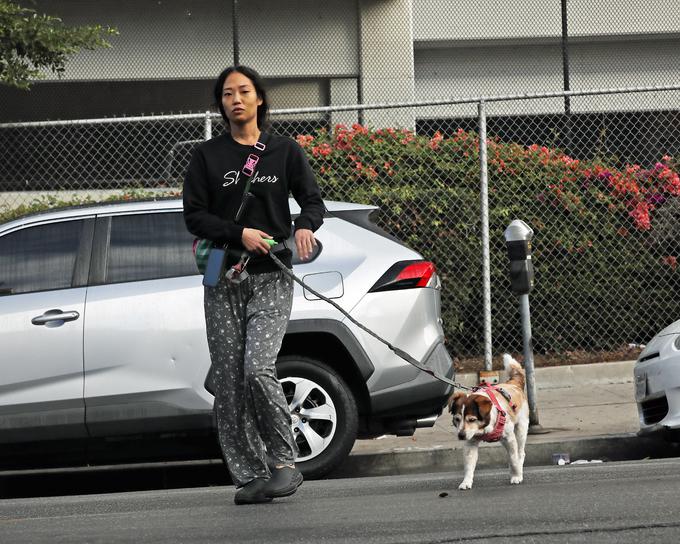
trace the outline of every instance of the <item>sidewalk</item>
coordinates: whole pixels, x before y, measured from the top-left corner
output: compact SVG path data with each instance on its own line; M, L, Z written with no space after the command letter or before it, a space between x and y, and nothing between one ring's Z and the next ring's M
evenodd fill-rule
M526 466L552 464L552 453L568 453L572 462L579 460L629 460L678 454L671 445L660 439L638 437L639 422L633 387L633 361L541 368L535 370L538 420L545 434L530 434L526 446ZM431 429L418 429L412 437L385 436L377 439L357 441L350 457L331 477L369 476L462 470L462 444L452 432L451 416L446 410ZM508 462L505 450L501 444L482 444L477 467L506 467ZM458 374L455 381L468 386L476 385L477 374Z

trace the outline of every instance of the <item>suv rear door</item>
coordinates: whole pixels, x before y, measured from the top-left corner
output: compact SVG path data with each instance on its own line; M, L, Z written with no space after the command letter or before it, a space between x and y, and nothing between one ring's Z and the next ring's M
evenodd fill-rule
M22 226L0 235L0 442L28 441L85 436L83 392L83 330L87 275L94 223L92 217Z
M212 426L212 399L203 386L209 363L203 311L203 288L193 258L191 247L193 239L186 229L181 211L166 209L98 217L88 298L84 345L86 422L91 436L109 436L119 434L150 433Z

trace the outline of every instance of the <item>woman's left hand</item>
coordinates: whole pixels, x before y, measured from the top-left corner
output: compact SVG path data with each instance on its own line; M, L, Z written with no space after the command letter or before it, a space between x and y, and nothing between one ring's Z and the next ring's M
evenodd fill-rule
M313 231L309 229L297 229L295 232L295 242L298 255L303 261L309 258L317 244L313 234Z

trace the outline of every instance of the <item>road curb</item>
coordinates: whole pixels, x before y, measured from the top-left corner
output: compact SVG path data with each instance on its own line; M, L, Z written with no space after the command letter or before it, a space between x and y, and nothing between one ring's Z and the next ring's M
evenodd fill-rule
M568 453L572 462L579 460L625 461L649 458L662 458L680 455L680 449L659 437L638 437L635 433L599 436L584 438L565 439L553 442L543 442L527 444L525 466L535 466L552 465L552 453ZM440 447L407 451L397 451L373 453L352 454L344 464L328 477L334 478L382 476L436 472L463 471L463 454L462 449ZM478 468L499 468L508 466L507 454L503 446L496 444L482 446L479 451Z

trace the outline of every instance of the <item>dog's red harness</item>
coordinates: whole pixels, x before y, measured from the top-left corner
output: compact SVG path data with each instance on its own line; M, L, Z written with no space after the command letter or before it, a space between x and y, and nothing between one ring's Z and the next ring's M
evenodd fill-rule
M506 393L500 389L492 385L484 384L473 388L473 391L482 390L486 392L493 405L496 407L498 413L495 426L493 430L480 436L480 440L487 442L495 442L500 440L503 434L506 421L506 412L502 409L495 396L494 390L498 391L502 394Z

